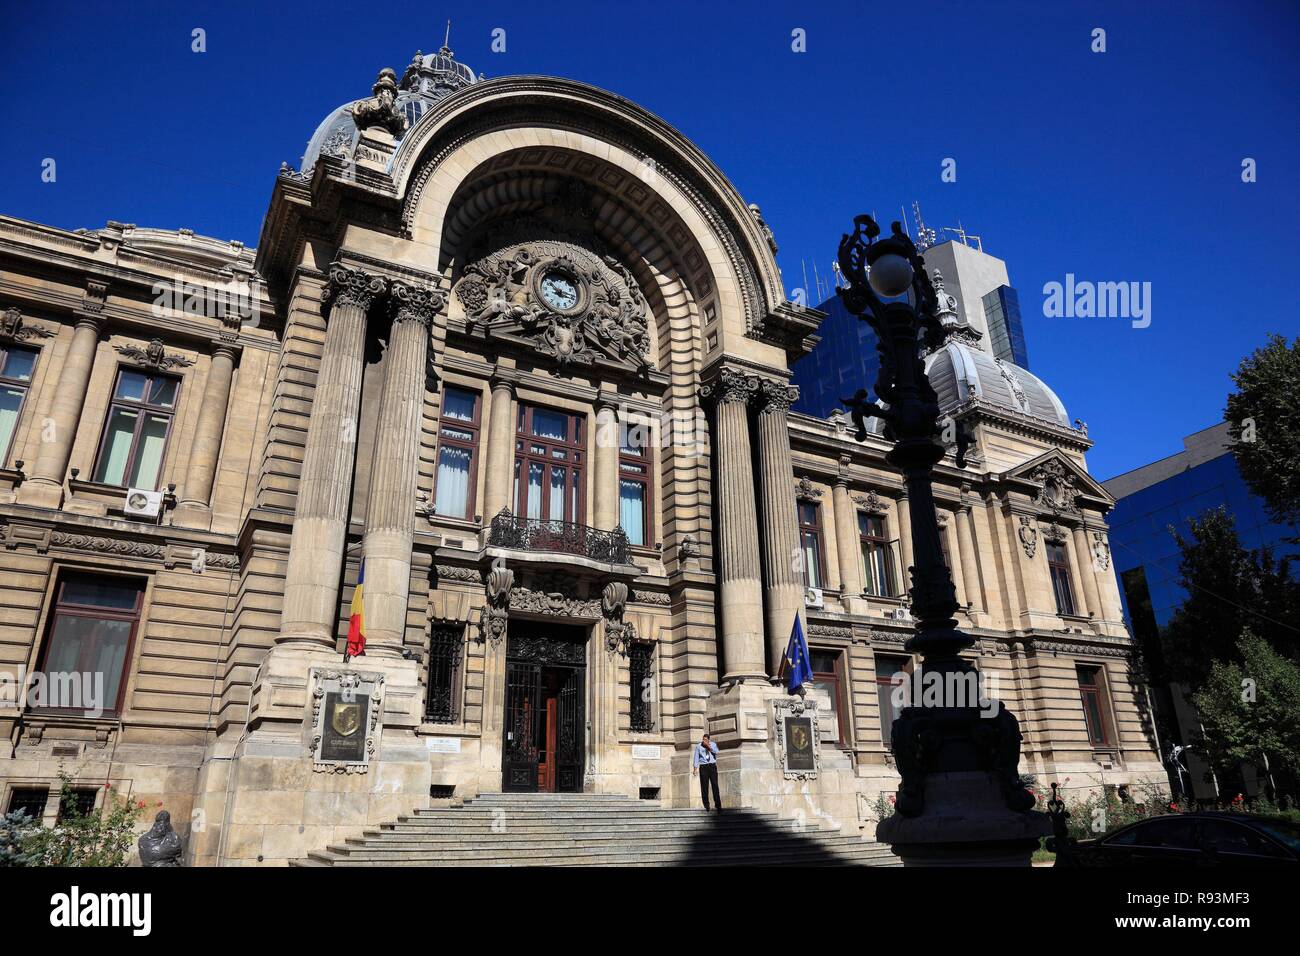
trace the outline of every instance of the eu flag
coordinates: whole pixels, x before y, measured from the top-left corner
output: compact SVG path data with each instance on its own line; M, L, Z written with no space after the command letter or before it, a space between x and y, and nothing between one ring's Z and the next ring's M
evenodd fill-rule
M787 672L787 685L789 694L796 693L802 685L812 681L813 677L808 646L802 628L799 616L796 612L789 644L785 653L785 668Z

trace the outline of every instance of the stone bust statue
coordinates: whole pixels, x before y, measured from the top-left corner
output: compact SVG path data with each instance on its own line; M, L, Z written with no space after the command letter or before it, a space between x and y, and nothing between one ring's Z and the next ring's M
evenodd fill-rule
M139 856L143 867L181 867L181 856L184 848L180 837L173 829L168 811L162 809L156 816L153 826L138 839Z

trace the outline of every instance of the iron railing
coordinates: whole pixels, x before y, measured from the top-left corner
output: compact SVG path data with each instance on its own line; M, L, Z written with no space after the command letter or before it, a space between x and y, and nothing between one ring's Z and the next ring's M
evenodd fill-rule
M629 539L621 527L608 531L570 522L533 519L517 516L505 509L493 518L489 530L488 545L517 550L570 554L601 562L626 564L630 561Z

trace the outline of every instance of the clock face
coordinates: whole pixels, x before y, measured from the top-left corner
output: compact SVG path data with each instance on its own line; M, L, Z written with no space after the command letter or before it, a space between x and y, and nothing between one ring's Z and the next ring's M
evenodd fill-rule
M541 296L546 304L557 311L566 311L572 309L577 305L579 297L578 288L575 281L565 273L557 271L550 271L542 277L540 285Z

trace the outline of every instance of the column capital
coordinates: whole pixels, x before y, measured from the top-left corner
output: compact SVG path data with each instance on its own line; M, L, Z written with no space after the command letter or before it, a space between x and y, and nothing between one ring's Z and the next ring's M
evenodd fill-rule
M759 391L761 380L759 376L729 368L722 368L711 381L700 388L701 397L714 400L719 404L749 403Z
M761 402L760 413L785 413L798 398L799 390L797 386L791 385L787 382L764 378L760 380L757 398Z
M375 301L389 289L389 282L387 278L357 269L352 269L337 263L330 266L328 283L322 293L322 303L349 304L355 305L367 312Z
M496 367L491 374L489 381L490 390L494 392L503 390L513 396L517 388L517 374L511 369Z
M436 289L399 280L395 280L390 283L389 294L389 310L394 324L407 321L414 321L430 328L435 316L446 305L446 295Z

